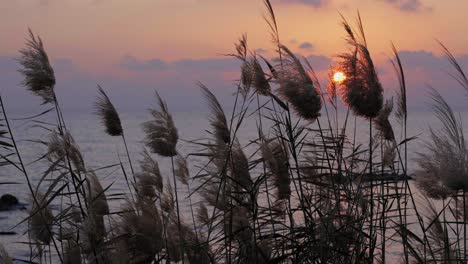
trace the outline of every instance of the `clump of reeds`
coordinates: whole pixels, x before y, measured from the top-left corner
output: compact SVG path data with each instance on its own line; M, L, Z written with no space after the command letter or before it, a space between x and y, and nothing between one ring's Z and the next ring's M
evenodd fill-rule
M108 253L106 250L105 242L107 234L104 217L109 214L109 207L105 191L95 173L91 172L87 172L85 180L86 192L87 215L82 226L83 236L83 252L87 254L88 260L94 263L98 263L108 259Z
M77 144L75 142L71 134L67 132L61 134L53 131L49 138L49 142L46 142L48 149L46 157L53 163L60 161L67 163L69 160L73 164L77 171L81 172L85 172L85 167L82 155Z
M386 140L393 141L395 138L393 129L391 124L389 120L389 117L393 110L393 100L387 100L380 112L373 121L376 128L380 133L382 137Z
M275 138L273 139L265 139L265 141L261 148L263 158L267 166L271 172L272 181L278 192L278 200L288 200L290 196L291 192L290 185L291 183L289 171L289 157L287 147L281 141L281 139Z
M53 235L54 216L49 206L49 202L47 198L41 192L36 192L33 197L33 205L29 213L29 217L28 224L29 227L28 232L31 238L36 245L37 255L42 262L43 252L43 248L50 245L53 240Z
M235 44L237 54L230 55L237 58L242 62L241 69L241 76L240 81L241 87L241 91L244 98L248 95L251 87L253 87L257 93L266 96L270 95L271 89L269 82L259 62L256 54L254 53L251 58L248 57L248 53L247 38L244 34L240 39L238 43Z
M464 141L463 127L460 120L456 117L452 109L440 94L436 90L432 89L431 96L433 103L434 114L439 119L442 124L442 133L430 130L430 139L426 144L426 152L418 154L419 158L417 159L420 169L418 173L419 185L422 189L426 191L427 195L434 198L443 197L447 195L447 191L451 192L455 192L460 190L464 191L468 190L468 172L465 139Z
M149 197L156 198L156 193L162 193L164 184L163 183L163 179L160 171L158 162L152 158L148 152L144 150L143 154L143 158L140 162L141 172L137 176L138 181L137 184L137 190L142 194Z
M279 57L273 66L264 58L248 50L246 36L242 37L236 45L236 57L242 61L241 74L231 118L227 118L222 106L213 93L203 85L199 84L210 111L211 137L206 141L190 141L204 150L184 156L177 151L178 132L165 101L156 93L158 107L150 110L152 119L143 124L146 145L138 172L134 174L119 114L104 90L98 86L97 113L109 136L122 136L134 178L134 196L127 198L121 211L111 213L107 200L120 195L108 195L94 171L87 170L78 146L67 129L54 94L55 77L41 40L30 32L30 37L20 59L25 85L45 103L55 103L58 120L58 132L53 127L44 157L52 164L40 181L40 185L52 180L46 195L36 193L29 219L31 239L36 243L41 257L44 249L58 238L57 255L63 263L176 263L359 263L386 262L386 244L389 237L398 244L392 233L402 234L406 262L410 263L406 252L412 253L416 262L462 259L466 252L466 205L467 175L466 147L461 124L449 106L437 92L432 93L436 116L442 121L444 133L431 132L426 153L420 154L417 184L433 198L442 199L444 206L442 212L430 207L429 225L422 220L413 201L413 209L422 230L409 231L412 224L406 221L407 185L403 195L395 177L393 187L389 186L390 179L383 178L380 185L374 185L375 177L387 173L395 176L401 168L407 174L406 155L406 89L402 65L395 48L396 61L394 65L400 82L396 115L404 124L405 162L395 139L398 134L391 125L392 101L383 102L383 90L368 48L360 16L356 32L345 20L343 24L348 36L349 52L341 55L337 69L347 75L343 83L330 82L327 101L322 94L319 81L308 61L303 61L280 42L276 18L270 0L264 0L268 10L267 19ZM346 135L348 114L342 128L336 115L333 126L327 108L330 103L337 113L337 89L351 112L370 121L369 163L360 156L365 152L356 139L350 140ZM243 145L242 126L244 119L257 113L258 137ZM181 183L187 188L193 226L182 217L179 203L177 183ZM150 153L171 159L173 183L164 182L159 163ZM373 163L373 126L380 132L381 162ZM208 159L205 164L193 164L198 173L192 177L186 158L192 156ZM456 79L463 85L468 83L454 56L444 49L457 70ZM324 108L329 127L313 123ZM58 212L54 215L48 205L62 197ZM268 75L262 70L263 62L271 69ZM250 115L255 94L257 99L257 106ZM261 105L259 94L270 97ZM198 210L194 213L192 199L197 200ZM264 136L263 131L274 134L269 139ZM370 187L359 179L370 179ZM0 246L0 262L5 254ZM456 215L447 213L455 207ZM422 231L422 238L417 237L418 231ZM249 97L252 87L256 93ZM373 167L382 169L377 174ZM453 223L450 216L459 222Z
M132 206L128 206L122 216L122 221L119 225L119 230L124 237L120 250L124 250L127 258L133 263L151 263L161 251L164 246L163 231L164 226L158 209L154 204L152 200L139 200Z

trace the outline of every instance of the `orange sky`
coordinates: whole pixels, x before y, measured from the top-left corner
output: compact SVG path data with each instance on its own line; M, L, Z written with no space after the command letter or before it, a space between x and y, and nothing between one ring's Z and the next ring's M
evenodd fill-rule
M262 15L265 11L262 0L17 0L13 1L1 1L0 8L2 16L0 26L2 38L0 45L0 55L13 56L22 45L28 26L42 36L50 53L57 57L70 58L82 68L100 70L119 61L123 56L128 55L143 59L154 58L173 60L184 58L199 58L214 57L218 54L232 51L234 42L244 31L248 34L251 47L270 49L269 36ZM309 0L272 0L277 13L281 36L284 42L293 48L306 41L314 45L313 49L303 50L304 53L330 56L340 52L344 46L342 39L344 34L340 24L339 12L353 20L356 10L360 10L365 24L371 50L377 56L389 51L389 44L392 40L401 50L438 50L433 38L441 39L454 53L461 54L468 53L468 34L460 32L467 28L462 25L468 9L468 0L418 0L422 4L417 10L407 11L400 8L406 3L414 0L322 0L323 6L317 7L301 3Z
M0 36L0 90L11 98L24 98L25 91L17 88L22 80L17 71L18 66L11 58L18 56L18 50L23 47L28 27L42 37L57 74L58 90L70 106L82 107L75 98L81 98L83 102L92 102L97 83L109 88L121 105L132 104L125 98L136 98L138 108L144 105L137 100L149 102L156 88L162 95L173 96L175 103L190 108L187 103L179 103L181 97L193 97L199 95L195 82L202 81L215 88L229 101L233 82L239 75L239 67L219 54L234 53L234 43L243 33L247 33L251 49L272 50L268 28L262 17L266 11L262 0L13 0L0 2ZM467 0L272 0L278 20L281 40L292 50L312 58L312 66L324 77L332 57L345 51L344 31L341 25L340 12L353 23L358 9L363 19L370 50L378 68L380 77L390 97L397 83L389 62L391 40L402 52L402 59L408 78L410 99L415 107L423 106L426 101L424 95L428 84L443 90L462 107L466 106L463 93L447 73L451 70L435 39L441 40L460 60L463 67L468 67L468 37L466 23ZM192 101L192 106L203 103ZM276 56L270 52L266 56Z

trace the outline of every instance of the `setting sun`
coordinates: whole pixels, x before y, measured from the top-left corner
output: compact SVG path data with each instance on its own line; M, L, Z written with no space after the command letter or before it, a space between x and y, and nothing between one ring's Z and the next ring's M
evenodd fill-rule
M340 71L336 72L333 76L333 81L338 84L343 82L346 78L345 74L342 72L338 72Z

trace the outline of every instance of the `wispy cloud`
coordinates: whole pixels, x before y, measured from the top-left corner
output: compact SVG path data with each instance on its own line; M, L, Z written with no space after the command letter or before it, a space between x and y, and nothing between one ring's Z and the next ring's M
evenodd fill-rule
M124 69L137 72L144 71L163 71L170 70L168 71L199 72L203 71L208 72L227 72L238 71L240 66L239 62L233 58L219 58L197 59L183 59L171 62L165 61L161 59L157 58L146 60L141 60L128 55L121 59L119 66Z
M126 69L131 70L164 70L168 67L167 63L160 59L153 59L141 61L131 56L126 56L121 59L120 66Z
M276 2L284 4L301 4L308 5L313 7L318 8L325 6L329 1L330 0L276 0Z
M402 11L407 12L416 12L431 9L426 7L422 4L421 0L383 0L386 2L396 7Z
M299 47L300 49L305 50L311 50L315 47L314 46L311 42L304 42L300 44Z
M269 53L268 52L268 50L261 48L259 48L255 50L256 52L257 53L261 55Z
M67 109L88 109L96 94L96 83L100 84L110 92L115 103L121 109L135 109L144 110L146 106L151 105L155 88L165 96L174 110L195 111L203 109L203 100L196 85L196 81L202 81L211 88L215 89L222 102L228 105L232 100L232 94L235 89L234 83L239 77L239 64L237 60L223 57L219 58L191 59L177 60L172 62L159 59L142 60L131 56L125 56L114 67L112 73L87 72L85 67L82 68L71 59L55 59L52 63L56 71L57 81L57 91ZM452 70L446 58L427 51L401 51L400 53L408 83L408 99L412 108L416 109L427 110L427 100L426 93L428 84L438 89L457 110L467 110L466 99L463 95L465 91L448 75ZM0 79L2 95L8 98L9 107L25 111L40 104L26 90L20 88L21 77L17 70L20 66L12 57L0 57ZM389 96L393 96L397 81L391 65L386 61L376 61L379 71L379 76ZM306 57L320 77L324 77L332 61L330 57L319 55L311 55ZM467 72L468 70L468 55L461 55L456 58ZM327 83L324 78L322 84Z

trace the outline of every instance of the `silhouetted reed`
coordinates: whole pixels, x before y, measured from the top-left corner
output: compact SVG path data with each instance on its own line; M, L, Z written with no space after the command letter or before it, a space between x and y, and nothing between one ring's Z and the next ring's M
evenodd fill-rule
M24 76L23 84L34 94L41 97L43 104L51 103L55 102L54 88L56 81L54 71L50 64L48 56L44 48L43 42L39 36L35 36L29 28L29 39L27 39L25 48L20 50L21 57L17 60L24 67L18 71Z
M309 121L313 121L320 116L320 112L322 105L320 94L317 86L306 71L297 57L285 46L281 46L281 50L287 55L281 61L281 67L278 71L278 79L279 87L278 92L286 101L290 103L299 116Z
M418 185L425 191L427 195L433 198L442 196L447 191L451 192L464 191L468 190L468 179L467 175L468 169L466 159L466 148L461 121L456 118L452 109L438 92L434 88L431 92L431 96L433 103L434 115L441 121L443 130L440 132L430 131L430 141L426 142L426 151L419 154L418 163L422 171L418 174L418 178L421 178Z
M378 115L383 105L383 89L377 76L377 73L366 42L363 26L360 17L358 17L358 29L356 32L345 19L343 25L348 35L347 41L350 47L350 52L346 53L340 55L341 60L339 64L339 69L345 74L346 78L340 85L343 100L354 112L357 116L361 116L367 118L372 118Z

